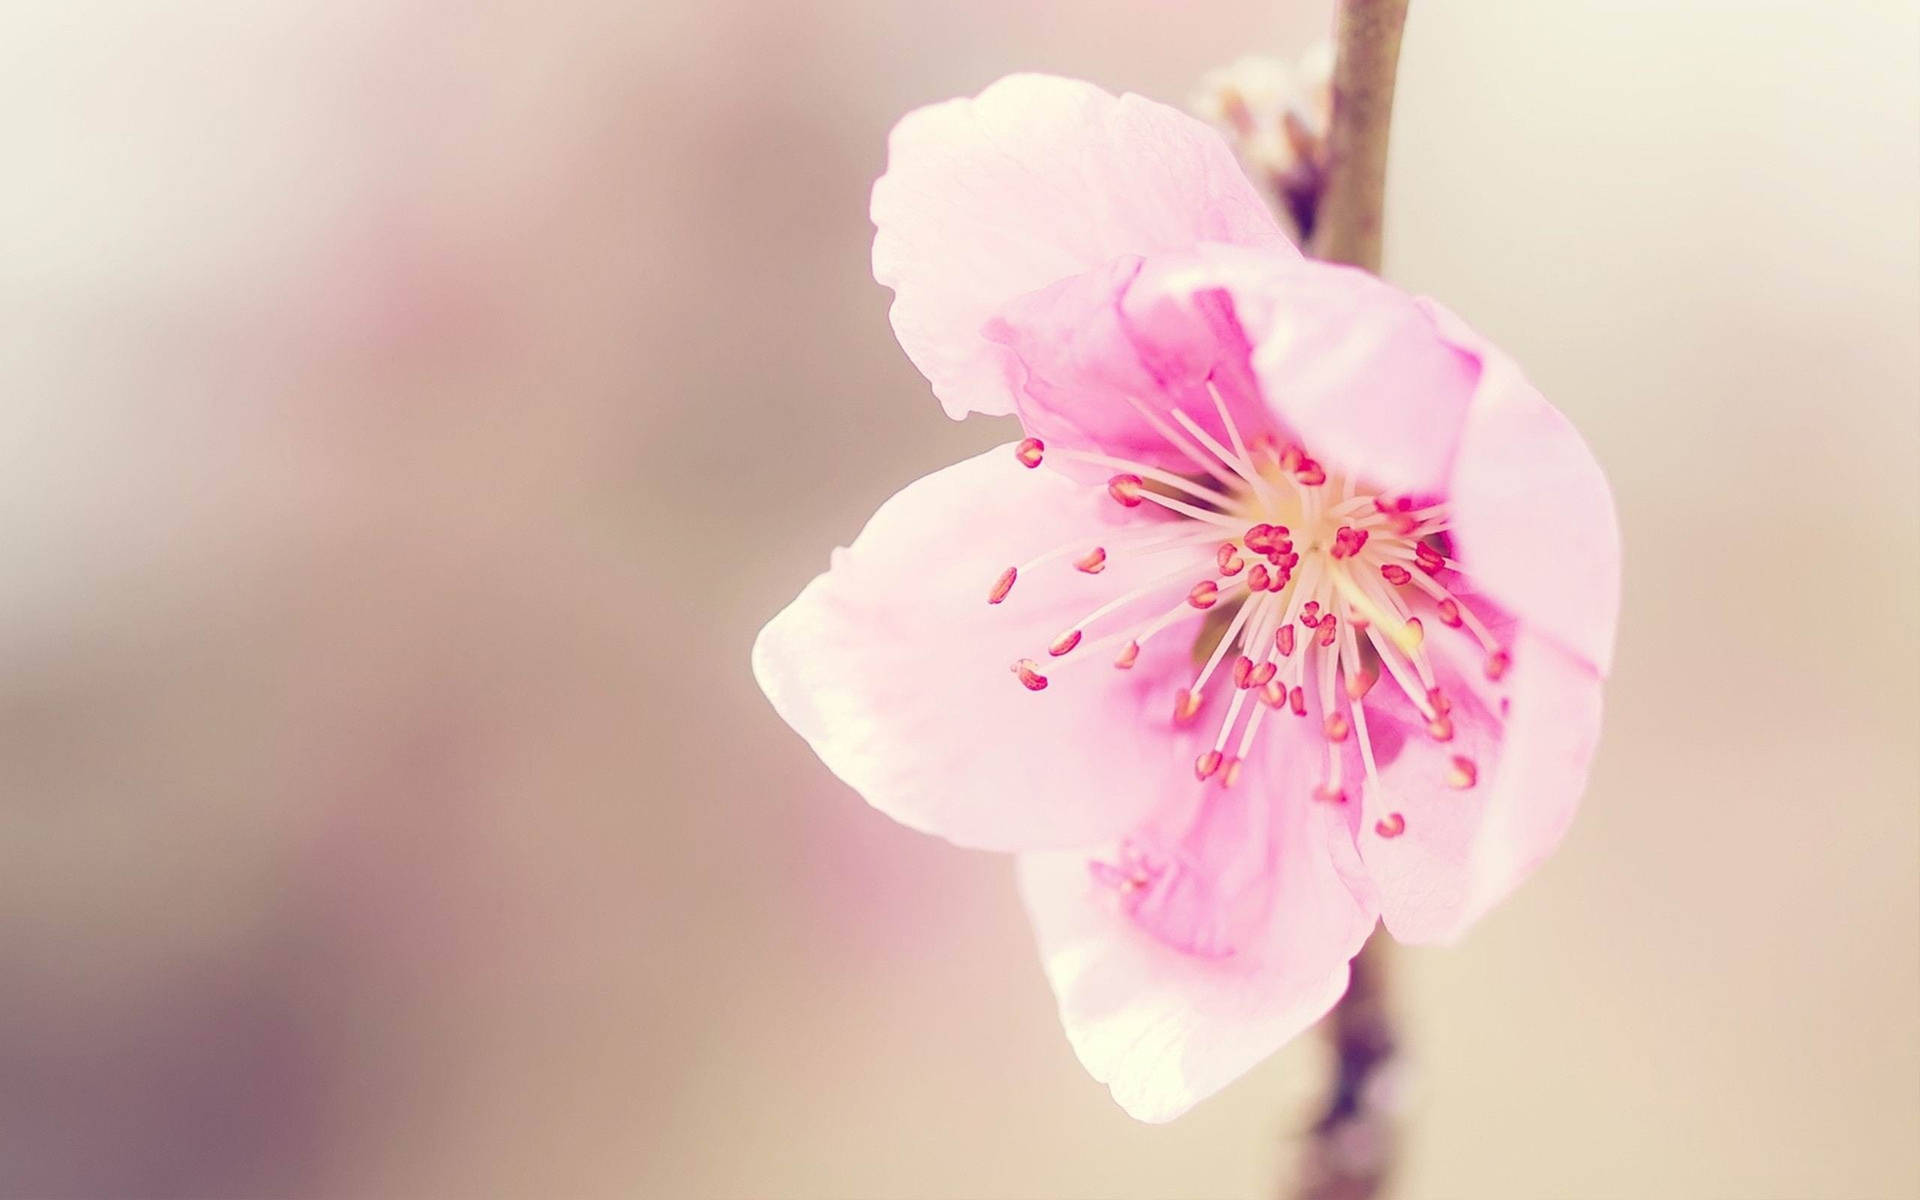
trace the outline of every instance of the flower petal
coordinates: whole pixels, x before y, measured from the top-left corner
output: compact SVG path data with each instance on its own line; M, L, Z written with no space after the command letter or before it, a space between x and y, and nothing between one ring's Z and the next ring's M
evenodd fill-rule
M986 318L1014 297L1126 254L1146 254L1213 241L1287 248L1286 238L1216 132L1175 109L1132 95L1117 98L1087 83L1042 75L1012 75L975 96L915 110L896 126L890 138L888 172L874 185L874 277L896 292L891 319L902 347L930 381L949 415L1010 413L1013 405L1002 374L1002 353L979 336Z
M1602 682L1589 663L1580 661L1553 642L1522 632L1515 644L1512 674L1512 703L1499 770L1488 793L1482 827L1476 841L1472 873L1473 887L1461 921L1462 929L1511 893L1559 844L1569 828L1585 788L1602 727Z
M1281 753L1278 745L1267 745L1233 793L1214 792L1213 804L1265 804L1271 815L1270 903L1259 941L1227 957L1210 957L1173 948L1126 914L1112 889L1096 882L1088 866L1106 853L1062 852L1020 856L1022 888L1066 1033L1080 1061L1126 1111L1141 1121L1167 1122L1224 1087L1323 1016L1346 990L1350 962L1375 924L1374 911L1345 884L1334 847L1348 838L1335 808L1308 800L1312 779L1299 768L1311 755Z
M1381 687L1369 704L1368 722L1402 745L1381 770L1381 788L1369 789L1356 835L1363 861L1378 890L1383 921L1398 940L1415 943L1449 943L1514 888L1560 843L1581 797L1599 732L1601 682L1592 667L1550 640L1534 636L1522 627L1514 637L1505 722L1488 708L1494 696L1474 683L1481 657L1466 635L1438 631L1428 639L1443 686L1454 699L1452 740L1437 744L1423 735L1419 716L1397 691ZM1448 780L1456 755L1471 764L1478 776L1467 787ZM1394 837L1382 837L1374 824L1392 812L1402 814L1405 827Z
M1012 351L1018 410L1024 427L1051 442L1143 460L1164 468L1192 470L1141 407L1167 424L1176 408L1224 445L1231 443L1206 386L1213 382L1243 435L1264 431L1301 444L1322 463L1394 494L1431 495L1440 492L1450 473L1479 370L1478 360L1444 340L1419 302L1364 272L1256 248L1207 244L1192 251L1118 260L1011 301L986 327L986 336Z
M1514 362L1446 309L1423 301L1448 340L1481 360L1480 381L1469 410L1449 491L1456 553L1478 586L1539 633L1555 638L1605 675L1611 668L1620 599L1620 537L1610 488L1592 453L1573 426L1528 383Z
M1225 279L1246 280L1278 275L1301 261L1295 253L1211 245L1195 253L1118 259L1013 300L986 325L986 336L1011 351L1010 375L1023 428L1059 447L1116 456L1175 471L1192 472L1196 465L1167 436L1188 437L1175 412L1197 424L1224 448L1232 441L1208 387L1216 387L1243 437L1270 429L1273 423L1248 370L1249 349Z
M1105 489L1084 487L1051 470L1023 468L1008 445L922 478L887 501L849 548L761 632L752 655L756 677L778 712L811 743L826 765L877 808L905 824L981 849L1026 849L1088 844L1117 836L1137 823L1181 778L1190 783L1197 730L1171 727L1175 676L1190 676L1192 636L1176 626L1141 649L1135 668L1121 672L1093 643L1095 630L1067 657L1050 657L1049 644L1094 609L1180 564L1122 552ZM1001 604L989 605L988 595L1001 571L1056 547L1103 544L1113 548L1100 575L1076 571L1071 554L1023 573ZM1177 604L1192 580L1174 577L1157 603L1151 595L1125 611L1149 615ZM1045 691L1028 692L1009 668L1027 657L1049 678Z
M1240 307L1255 346L1253 365L1268 401L1314 456L1336 471L1358 476L1377 489L1400 495L1436 495L1448 479L1479 372L1478 361L1443 340L1421 305L1408 294L1356 268L1306 260L1266 282L1260 314L1244 299Z

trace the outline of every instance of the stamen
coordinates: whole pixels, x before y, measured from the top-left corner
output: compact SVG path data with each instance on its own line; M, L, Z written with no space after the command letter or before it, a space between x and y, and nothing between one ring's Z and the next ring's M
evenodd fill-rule
M1192 720L1201 706L1203 698L1197 690L1182 688L1176 692L1173 713L1174 724L1184 724Z
M1098 607L1075 623L1075 628L1091 628L1100 620L1135 601L1165 590L1183 578L1191 576L1193 568L1190 562L1168 572ZM1169 621L1183 612L1187 602L1183 599L1170 614L1163 614L1161 620Z
M1134 654L1160 632L1191 614L1192 610L1183 597L1176 606L1146 621L1100 638L1089 644L1088 649L1104 652L1117 647L1119 658L1127 658L1126 646L1130 644L1136 647ZM1123 662L1116 659L1115 665L1123 669L1132 665L1132 660ZM1090 661L1090 655L1081 655L1072 661ZM1082 627L1089 623L1083 622Z
M1174 408L1169 410L1174 421L1225 465L1244 482L1257 492L1261 490L1260 476L1251 464L1222 445L1180 409Z
M1363 699L1376 683L1378 678L1378 671L1367 667L1356 674L1350 670L1345 673L1345 691L1351 701L1358 702Z
M1187 546L1198 540L1207 540L1216 535L1207 530L1192 528L1184 522L1173 523L1151 522L1113 531L1110 542L1119 552L1139 557L1144 557ZM1085 537L1077 538L1057 545L1017 565L1017 575L1024 576L1039 566L1066 556L1075 555L1090 559L1095 551L1105 555L1105 547L1095 547L1093 552L1087 551Z
M1405 607L1396 593L1384 591L1378 595L1365 586L1365 577L1348 584L1342 577L1333 582L1354 588L1349 598L1378 615L1379 624L1367 624L1367 641L1371 641L1382 665L1423 716L1433 716L1425 702L1425 694L1435 682L1427 658L1411 640L1404 627Z
M1290 530L1286 527L1262 522L1248 528L1243 537L1244 543L1250 551L1263 555L1268 555L1291 549Z
M1371 591L1366 576L1356 577L1343 568L1328 571L1333 583L1350 605L1360 610L1368 622L1381 624L1404 652L1411 654L1419 645L1419 631L1408 627L1404 608L1390 591L1378 596Z
M1242 629L1250 618L1261 606L1258 600L1247 600L1235 614L1211 655L1197 676L1191 687L1197 692L1203 688L1230 648L1235 644Z
M1336 682L1339 666L1337 654L1323 653L1318 656L1317 687L1320 708L1325 720L1325 729L1330 741L1344 740L1347 730L1345 721L1336 710ZM1322 632L1337 631L1337 618L1330 612L1322 617ZM1316 637L1316 645L1331 645L1333 639L1329 637L1323 642ZM1338 765L1331 769L1337 782ZM1306 667L1303 655L1302 669L1303 675Z
M1232 445L1239 457L1251 466L1251 458L1248 448L1241 435L1218 388L1210 376L1206 381L1205 385Z
M1112 648L1125 660L1127 643L1143 647L1162 631L1192 616L1193 610L1183 593L1175 605L1143 621L1137 621L1120 630L1104 635L1088 645L1089 654L1076 656L1071 662L1091 661L1092 651L1103 653ZM1162 591L1182 576L1190 575L1190 568L1184 568L1156 580L1101 607L1079 621L1075 628L1087 629L1114 611L1149 594ZM1133 664L1129 661L1116 661L1115 665L1124 668ZM1061 663L1063 668L1071 664Z
M1074 450L1060 450L1055 452L1058 457L1116 470L1122 474L1138 476L1144 481L1149 479L1207 502L1225 510L1235 506L1231 497L1179 474L1134 461L1097 453Z
M1009 567L998 576L988 595L988 604L997 605L1004 601L1011 590L1017 578L1018 573L1017 568Z
M1255 492L1264 500L1271 501L1272 496L1267 483L1255 463L1220 392L1210 377L1206 382L1206 386L1223 426L1238 457L1235 466L1243 469L1243 473Z
M1020 659L1012 665L1011 670L1028 690L1037 692L1045 689L1048 685L1047 677L1039 673L1037 663L1030 659Z
M1379 785L1378 771L1367 724L1365 708L1361 701L1378 675L1372 668L1361 668L1356 633L1350 621L1343 631L1341 653L1351 716L1367 782L1377 791Z
M1223 752L1249 695L1246 691L1236 690L1232 695L1224 718L1214 744L1214 748ZM1260 707L1256 704L1253 710L1257 716Z
M1411 497L1402 496L1389 505L1385 496L1374 497L1374 511L1362 519L1370 522L1379 521L1395 535L1403 538L1416 536L1416 532L1423 521L1442 512L1444 506L1437 505L1417 512L1413 510Z
M1477 767L1472 759L1462 756L1453 756L1447 776L1448 784L1457 789L1468 789L1474 786L1477 781Z
M1269 710L1277 711L1284 706L1285 688L1270 680L1259 692L1259 703L1254 705L1236 751L1237 755L1244 759L1248 754L1261 721Z
M1229 472L1222 469L1220 463L1208 457L1137 398L1129 396L1128 403L1158 433L1185 456L1221 483L1231 487L1237 486L1239 481Z
M1277 701L1268 689L1275 687L1274 678L1277 668L1269 655L1263 655L1257 663L1249 659L1245 684L1234 692L1215 743L1215 749L1225 749L1243 707L1249 707L1250 714L1233 757L1243 760L1250 751L1255 733L1265 713ZM1252 615L1245 627L1242 644L1249 648L1266 644L1280 609L1279 602L1267 602L1262 598L1250 599L1241 615ZM1260 702L1246 705L1249 696L1257 696ZM1284 702L1285 689L1279 688L1278 702ZM1238 631L1237 627L1228 630L1227 638L1231 639Z
M1404 815L1398 812L1393 812L1376 822L1375 831L1380 837L1388 839L1398 837L1405 831L1406 825Z
M1140 489L1135 491L1139 499L1145 500L1198 521L1222 528L1235 528L1239 524L1236 520L1223 514L1199 508L1149 490Z
M1308 684L1316 688L1328 762L1316 794L1325 802L1346 803L1342 782L1345 743L1355 741L1370 797L1380 785L1364 702L1381 679L1390 677L1426 722L1428 736L1443 744L1455 738L1450 699L1439 689L1425 644L1424 618L1469 631L1481 642L1488 678L1501 679L1512 662L1470 608L1438 581L1441 571L1460 568L1425 539L1446 527L1444 506L1364 493L1352 474L1330 479L1326 468L1296 445L1276 446L1270 435L1243 436L1219 387L1206 380L1226 444L1178 407L1157 412L1129 401L1169 444L1226 487L1219 491L1170 470L1089 452L1061 449L1053 454L1115 470L1106 486L1113 501L1131 509L1150 502L1185 521L1153 521L1108 533L1105 546L1065 545L1002 572L989 591L990 605L1003 602L1018 579L1041 561L1068 557L1082 574L1102 574L1114 555L1175 552L1179 567L1101 606L1053 640L1047 655L1073 662L1111 657L1115 669L1132 669L1149 637L1229 598L1239 602L1191 684L1174 695L1172 722L1185 725L1197 716L1214 672L1228 665L1232 683L1215 743L1195 760L1196 778L1236 784L1266 713L1285 709L1306 717ZM1181 584L1187 586L1173 608L1104 636L1096 623L1157 592L1163 605ZM1286 479L1297 492L1301 550L1287 527L1254 517L1273 515L1268 493ZM1476 787L1479 767L1470 756L1448 755L1442 773L1449 787ZM1049 686L1035 659L1020 659L1011 668L1024 687L1037 692ZM1028 438L1015 448L1022 466L1037 467L1048 452L1038 438ZM1405 814L1389 811L1373 828L1384 839L1405 831Z
M1501 652L1494 640L1491 633L1469 607L1463 605L1443 586L1433 579L1421 575L1415 581L1420 590L1435 599L1441 621L1453 627L1465 626L1489 655ZM1495 675L1489 678L1499 678Z
M1280 453L1277 441L1271 433L1260 432L1253 435L1248 441L1248 458L1259 468L1263 462L1277 468Z

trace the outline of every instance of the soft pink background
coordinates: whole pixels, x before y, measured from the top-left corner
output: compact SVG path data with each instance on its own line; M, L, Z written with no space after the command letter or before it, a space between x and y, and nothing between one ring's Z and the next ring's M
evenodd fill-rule
M1249 49L1297 50L1326 23L1327 3L614 3L446 5L415 3L11 4L0 24L0 980L0 1192L9 1195L1268 1196L1319 1072L1316 1046L1297 1046L1171 1128L1135 1126L1079 1071L1057 1029L1005 864L896 829L832 780L762 702L746 669L751 635L895 487L1006 432L948 422L892 342L867 266L866 192L898 113L1030 67L1179 100L1200 72ZM1920 494L1920 11L1911 3L1416 2L1394 143L1388 272L1495 334L1587 432L1618 489L1629 557L1621 654L1594 790L1563 854L1457 951L1406 953L1400 983L1419 1074L1403 1197L1899 1197L1920 1192Z

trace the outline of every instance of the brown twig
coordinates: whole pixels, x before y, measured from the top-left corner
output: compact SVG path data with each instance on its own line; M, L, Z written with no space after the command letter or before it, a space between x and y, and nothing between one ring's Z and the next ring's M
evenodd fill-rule
M1392 1074L1397 1045L1387 995L1388 940L1376 935L1353 961L1350 988L1324 1024L1336 1061L1334 1083L1324 1109L1303 1146L1296 1200L1375 1200L1393 1171L1398 1130ZM1339 10L1326 178L1313 224L1312 252L1320 259L1380 270L1387 151L1397 63L1408 0L1342 0Z
M1342 0L1338 18L1327 170L1311 250L1317 258L1378 271L1381 258L1382 217L1387 154L1396 69L1408 0Z
M1376 935L1353 962L1349 989L1323 1026L1335 1056L1335 1075L1325 1107L1303 1146L1294 1196L1299 1200L1372 1200L1379 1195L1394 1167L1397 1136L1397 1103L1392 1075L1397 1048L1391 1012L1387 1002L1387 939Z

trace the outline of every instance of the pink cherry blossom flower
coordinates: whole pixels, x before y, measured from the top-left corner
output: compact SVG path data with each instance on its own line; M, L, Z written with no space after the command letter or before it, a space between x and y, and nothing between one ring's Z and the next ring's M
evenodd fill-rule
M906 486L758 638L753 665L772 703L833 771L885 814L963 845L1019 853L1019 875L1069 1041L1088 1070L1137 1118L1168 1120L1226 1084L1327 1012L1346 988L1349 962L1380 919L1402 941L1446 942L1505 895L1560 841L1585 782L1616 625L1619 549L1608 486L1583 441L1502 353L1448 312L1358 271L1305 260L1281 233L1217 134L1174 109L1059 78L1019 76L903 119L873 197L875 276L895 291L895 332L950 414L1015 414L1026 437Z
M1327 165L1327 138L1331 118L1334 53L1331 41L1321 41L1292 64L1269 56L1247 56L1204 76L1190 101L1190 109L1220 132L1246 174L1278 203L1276 215L1289 235L1298 239L1311 225Z

